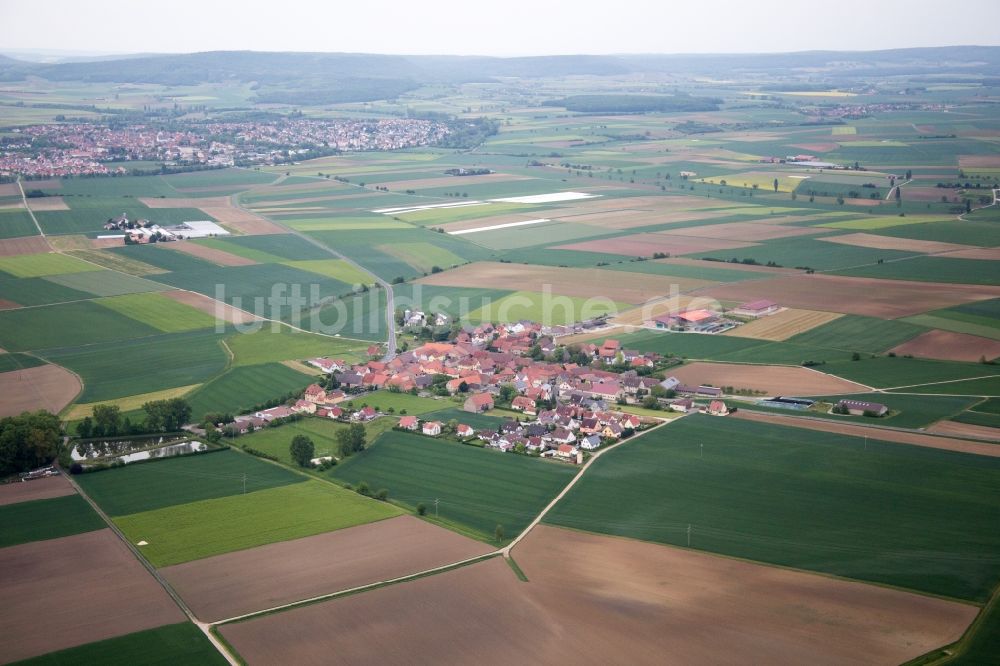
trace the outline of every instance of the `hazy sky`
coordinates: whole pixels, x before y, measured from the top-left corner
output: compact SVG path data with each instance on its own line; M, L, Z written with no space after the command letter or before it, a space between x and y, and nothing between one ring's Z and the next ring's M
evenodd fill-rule
M940 3L899 0L839 0L835 2L813 2L806 0L675 1L667 0L586 1L518 0L389 0L259 1L170 0L160 3L137 0L0 0L0 49L52 49L107 53L236 50L502 55L644 53L767 52L820 49L859 50L962 44L999 45L1000 0L967 0L956 4L960 15L951 18Z

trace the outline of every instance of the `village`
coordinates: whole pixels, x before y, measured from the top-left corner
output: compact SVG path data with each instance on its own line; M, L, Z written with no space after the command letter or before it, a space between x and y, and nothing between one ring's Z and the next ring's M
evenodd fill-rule
M325 382L311 384L293 404L280 405L236 417L224 430L232 436L250 433L274 422L306 415L364 424L380 417L399 418L397 428L433 437L447 436L501 451L548 457L576 464L582 463L586 454L660 422L660 418L628 412L628 406L643 405L671 413L701 412L721 416L730 413L719 387L683 385L673 376L661 380L650 375L677 363L677 359L622 348L616 339L575 347L573 354L557 345L538 323L526 321L496 325L485 323L461 333L452 342L427 342L386 362L378 359L382 348L374 344L368 351L371 360L354 364L339 359L313 358L306 362L324 373ZM379 391L448 400L470 415L484 415L498 408L505 416L495 427L477 429L457 418L448 423L380 410L371 405ZM553 356L561 350L561 360Z

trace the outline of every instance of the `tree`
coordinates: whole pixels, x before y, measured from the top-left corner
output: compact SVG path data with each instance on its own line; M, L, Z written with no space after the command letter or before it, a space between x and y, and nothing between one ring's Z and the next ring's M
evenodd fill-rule
M61 436L61 425L58 417L44 410L34 412L25 412L19 415L0 419L0 476L27 471L38 466L50 463L56 456Z
M386 501L388 499L389 491L384 488L378 490L375 496L378 500L382 501Z
M966 198L965 203L965 210L966 214L971 213L972 208L971 207L971 200Z
M426 509L427 511L426 505L423 503L418 503L416 506L416 511L418 515L423 516L426 514Z
M81 438L86 439L91 437L93 433L93 428L94 426L92 417L87 416L77 424L76 429L77 435Z
M659 409L659 404L658 400L656 396L651 394L644 397L641 404L643 408L654 410Z
M289 449L292 458L300 467L307 467L314 456L315 450L314 444L311 439L304 435L299 434L295 436L291 441Z
M121 427L121 419L120 408L115 405L96 405L93 409L93 418L95 425L93 432L93 436L113 436L118 435Z
M359 423L353 423L348 428L338 431L336 436L341 454L343 456L348 456L364 450L366 443L366 432L364 426Z
M774 192L777 193L779 188L779 182L778 178L774 178L773 185Z
M851 360L854 361L859 361L860 359L860 353L858 352L853 352L852 355Z
M504 528L502 524L497 524L494 533L495 538L498 543L502 541L504 537Z

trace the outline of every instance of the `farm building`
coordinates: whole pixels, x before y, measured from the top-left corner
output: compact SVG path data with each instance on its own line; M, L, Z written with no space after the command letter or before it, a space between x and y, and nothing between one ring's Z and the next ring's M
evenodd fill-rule
M887 406L882 404L856 400L844 399L837 402L837 408L841 411L846 410L849 415L864 415L868 413L872 413L878 416L883 416L889 411Z
M774 314L780 310L780 306L776 302L765 299L760 299L751 302L743 303L730 312L734 315L751 318L758 318Z
M696 309L663 315L654 319L656 327L660 329L701 332L712 330L719 322L719 314L712 311L703 309Z
M464 411L474 413L481 413L493 409L494 405L493 397L490 394L483 393L473 395L467 398L463 406Z
M798 398L794 398L779 396L761 400L756 404L766 407L779 408L797 410L807 410L815 404L814 400Z
M707 411L709 415L724 416L730 412L727 406L722 400L712 400Z

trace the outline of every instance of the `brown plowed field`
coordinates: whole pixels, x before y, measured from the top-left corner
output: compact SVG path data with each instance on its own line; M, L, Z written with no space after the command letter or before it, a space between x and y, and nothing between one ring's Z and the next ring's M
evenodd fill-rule
M889 237L866 233L854 233L820 238L822 241L869 248L918 252L923 253L935 253L977 249L969 246L943 242L929 241Z
M29 368L0 373L0 417L20 414L21 412L45 409L53 413L58 413L78 395L82 388L79 380L76 375L57 365L43 365Z
M70 209L61 196L53 196L49 197L45 197L29 199L29 206L32 211L65 211Z
M945 420L930 426L927 430L939 435L979 439L995 442L1000 442L1000 429Z
M992 155L960 155L958 159L960 167L1000 168L1000 156Z
M410 516L399 517L319 535L222 555L165 568L161 572L189 605L201 621L216 621L300 600L415 573L490 552L491 547Z
M738 418L812 430L835 433L858 437L868 437L879 440L995 457L1000 457L1000 446L989 444L903 431L898 431L848 423L841 423L827 419L813 419L741 410L727 418Z
M673 255L680 255L711 251L750 247L757 244L732 240L689 237L678 237L655 233L643 233L621 237L587 241L556 246L555 249L561 249L635 256L650 256L661 251Z
M1000 357L1000 341L977 336L953 332L937 330L930 330L890 350L900 355L909 354L919 357L947 360L976 362L983 356L990 360Z
M814 143L792 144L792 146L806 151L815 152L826 152L838 149L840 146L836 143L829 142L827 143Z
M789 308L782 310L775 314L760 318L726 332L724 335L764 340L783 341L791 337L830 322L844 315L843 314Z
M730 386L739 389L748 389L762 391L769 395L831 395L864 391L868 389L862 385L806 368L795 366L776 366L697 362L670 369L669 374L675 377L685 384L692 385Z
M955 252L951 252L946 255L949 258L958 258L982 260L1000 261L1000 248L977 248L967 249Z
M168 243L164 246L197 257L221 266L240 266L253 265L258 263L250 259L215 248L202 245L188 241L179 241L181 242Z
M252 314L242 311L227 304L221 303L207 296L198 293L180 290L173 290L159 293L176 301L196 308L215 317L222 317L226 322L236 324L243 324L252 322L259 319Z
M515 290L542 291L544 285L550 285L552 294L586 298L595 297L609 298L614 301L637 304L669 295L673 287L682 292L716 284L709 281L685 278L651 275L630 276L623 272L597 269L571 268L487 262L478 262L421 278L418 283L447 286L464 287L498 288Z
M728 239L751 242L798 236L813 235L826 231L822 229L803 227L784 226L773 223L779 220L767 220L767 222L737 222L707 225L699 227L688 227L657 232L659 234L718 239ZM809 219L801 217L797 219Z
M185 616L156 581L108 528L87 533L56 539L39 541L0 549L0 588L4 591L3 610L0 614L0 662L15 661L62 649L183 621Z
M250 663L345 663L413 664L415 655L428 664L703 664L718 663L803 664L900 663L958 638L977 613L976 607L884 588L636 541L539 526L513 553L531 582L519 582L500 558L418 580L220 628L222 633Z
M0 484L0 505L4 505L36 500L52 498L75 494L75 490L63 476L54 476L27 482L16 482L4 484Z
M50 248L48 244L44 238L40 236L26 236L28 237L13 238L0 240L0 256L11 256L49 252Z
M705 289L698 295L715 297L720 300L743 302L759 298L769 298L787 307L829 311L894 319L974 301L1000 297L1000 287L873 279L815 274L811 275L801 274L765 280L721 285Z

